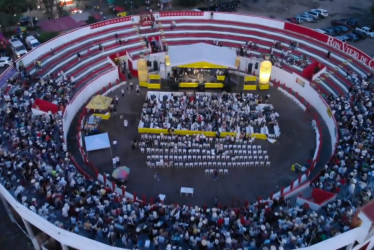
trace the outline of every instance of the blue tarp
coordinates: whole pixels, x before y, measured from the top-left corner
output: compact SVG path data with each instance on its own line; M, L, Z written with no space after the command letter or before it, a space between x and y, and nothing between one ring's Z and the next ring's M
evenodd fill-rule
M111 147L110 144L108 133L103 133L101 134L100 134L89 136L84 137L86 149L87 152L101 149L109 148Z

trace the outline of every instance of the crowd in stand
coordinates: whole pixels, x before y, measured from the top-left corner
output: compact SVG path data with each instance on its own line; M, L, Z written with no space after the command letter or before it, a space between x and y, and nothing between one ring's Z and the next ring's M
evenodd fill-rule
M335 157L327 164L314 184L315 186L331 192L337 192L342 190L342 186L346 186L343 192L352 202L355 206L361 206L366 203L372 198L374 170L374 153L373 149L374 137L373 123L374 117L374 110L372 101L374 91L373 82L370 76L362 78L355 74L351 74L350 79L353 84L349 89L349 94L345 97L341 96L335 98L331 95L328 100L333 113L336 118L339 122L338 124L340 132L339 143Z
M239 0L219 0L215 6L215 10L217 11L226 12L233 12L237 11L237 7L238 8L241 1Z
M123 246L130 248L142 248L148 243L161 249L174 249L197 248L205 249L242 248L256 249L263 247L279 246L288 249L307 246L336 235L350 229L351 219L357 208L372 198L374 158L372 146L374 141L372 96L374 91L371 77L363 79L353 73L350 77L353 83L347 97L330 97L329 102L332 110L338 121L340 140L335 158L329 162L313 185L332 192L340 192L336 201L330 203L317 213L312 211L306 206L297 206L282 198L245 205L239 208L232 208L221 206L218 200L212 205L200 207L181 206L177 204L166 205L158 201L153 204L132 201L124 198L99 182L85 179L71 163L62 135L62 113L49 114L39 117L32 116L31 106L35 98L42 98L55 103L63 108L67 103L73 91L73 85L62 77L47 77L43 79L34 79L29 75L22 73L16 78L9 81L0 96L1 111L0 181L2 185L12 193L21 204L60 227L112 245ZM183 126L192 130L204 128L234 130L241 122L250 124L255 120L264 115L264 111L258 111L255 119L249 119L246 115L257 108L251 108L263 100L255 94L239 94L216 93L190 96L185 95L165 97L161 101L151 97L147 99L148 110L143 110L142 118L144 122L153 122L164 128L167 120L171 127ZM212 117L217 117L216 122L212 122Z
M142 127L182 130L202 131L227 132L249 133L255 128L259 128L269 125L276 126L277 122L278 113L276 113L271 105L267 103L269 96L265 96L264 101L261 96L251 93L230 93L223 92L219 93L193 93L189 94L185 93L181 95L172 93L157 97L154 94L147 98L141 114Z

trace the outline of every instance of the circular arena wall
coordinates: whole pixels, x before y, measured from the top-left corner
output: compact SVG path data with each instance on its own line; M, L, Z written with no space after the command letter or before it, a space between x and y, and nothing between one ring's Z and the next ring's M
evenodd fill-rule
M221 13L214 13L215 24L207 24L220 26L217 22L222 22L221 27L226 22L232 25L244 25L248 28L243 27L243 31L247 28L255 32L261 32L272 35L272 38L262 38L268 44L277 38L282 39L293 40L310 49L304 53L318 61L327 61L321 56L329 51L333 53L336 60L344 61L352 70L364 76L365 72L374 69L374 62L369 56L357 49L334 38L319 33L304 27L276 20L255 16ZM142 22L140 15L109 20L87 26L65 33L42 45L20 58L26 66L32 67L34 60L44 56L57 48L61 48L62 52L64 47L77 47L88 38L95 43L95 34L111 33L124 25L132 26ZM30 223L58 241L63 245L79 249L121 249L110 246L67 231L57 227L40 217L22 205L1 185L0 192L2 196L26 222ZM330 108L317 91L312 83L303 78L304 86L298 84L300 77L297 73L291 73L275 67L272 73L272 80L284 84L306 100L312 106L316 109L323 121L327 125L331 138L332 152L334 152L338 138L337 127L334 117L325 112ZM74 117L92 95L102 90L110 82L114 83L119 77L114 64L107 71L96 75L81 87L65 109L63 116L64 139L66 140L68 131ZM210 20L212 14L205 12L182 11L176 12L153 13L155 20L161 22L176 20L178 29L188 28L188 25L182 26L178 22L190 22L192 26L204 20ZM112 54L122 50L128 50L132 58L136 58L143 49L142 43L138 41L130 44L123 48L116 47L112 49L110 44L104 44L104 51L100 56ZM348 237L339 241L331 239L320 243L316 246L311 246L310 249L330 249L342 247L354 242L357 238L357 233L354 228L355 237ZM0 87L4 87L7 79L12 76L12 68L8 68L1 76ZM226 34L221 40L232 46L243 46L243 41L233 41ZM209 35L195 37L192 35L185 41L208 40ZM332 89L333 96L345 91L345 86L341 87L342 90L334 90L332 86L327 85L326 89ZM52 71L60 71L59 64L49 70ZM66 63L69 64L69 58Z

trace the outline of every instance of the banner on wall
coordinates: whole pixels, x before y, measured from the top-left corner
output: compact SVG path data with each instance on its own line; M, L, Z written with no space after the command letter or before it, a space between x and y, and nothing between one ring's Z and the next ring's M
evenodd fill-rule
M177 16L203 16L204 14L204 12L202 11L176 11L174 12L162 12L160 13L160 17Z
M96 23L90 25L90 29L94 29L109 25L110 25L123 22L130 21L131 19L131 17L129 16L125 17L124 17L112 19Z

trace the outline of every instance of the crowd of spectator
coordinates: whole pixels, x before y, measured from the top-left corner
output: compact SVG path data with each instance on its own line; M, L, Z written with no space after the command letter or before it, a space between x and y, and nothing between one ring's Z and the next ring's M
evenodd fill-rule
M241 2L240 0L219 0L215 6L215 10L217 11L226 12L236 12L238 7Z
M314 184L314 186L324 189L331 192L338 192L341 190L350 199L354 206L362 206L372 199L374 170L374 153L373 149L374 137L373 123L374 115L374 111L372 103L374 90L373 83L371 76L363 78L354 73L349 77L353 84L350 88L347 96L334 97L330 96L328 99L332 112L338 121L340 136L336 154L332 160L327 164Z
M174 249L197 248L205 249L242 248L256 249L263 247L279 246L280 249L290 249L307 246L350 230L351 220L358 208L372 199L374 160L372 145L374 141L372 96L374 91L371 76L363 79L353 73L349 77L353 84L347 97L328 97L332 111L338 121L340 139L335 157L323 169L320 176L312 185L339 194L337 199L316 213L306 206L299 206L288 200L277 198L253 204L246 204L239 208L231 208L220 205L218 200L209 206L193 207L175 204L165 205L160 200L152 204L126 199L98 181L87 179L76 170L69 157L62 135L62 111L74 91L74 86L62 76L50 76L43 79L35 79L23 71L15 78L10 80L0 95L1 114L0 125L1 146L0 151L0 182L19 202L45 219L64 229L113 245L131 248L144 248L145 243L163 249ZM254 125L276 121L276 113L271 110L257 110L256 105L267 102L255 94L202 93L195 95L167 96L159 100L153 97L148 98L146 102L147 106L142 113L143 123L152 122L161 127L168 127L165 122L169 123L170 127L219 131L235 131L238 126L244 128L246 124ZM32 116L31 107L35 98L40 98L54 103L61 107L60 112L38 116ZM255 117L250 116L254 110Z
M184 93L181 95L177 93L166 93L162 96L151 95L147 98L141 114L141 119L142 127L180 130L203 131L213 131L219 133L225 132L250 133L253 131L259 133L262 126L278 126L277 118L279 114L275 112L272 105L267 103L269 98L268 94L264 99L259 94L247 93L231 93L221 92L219 93Z

